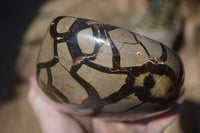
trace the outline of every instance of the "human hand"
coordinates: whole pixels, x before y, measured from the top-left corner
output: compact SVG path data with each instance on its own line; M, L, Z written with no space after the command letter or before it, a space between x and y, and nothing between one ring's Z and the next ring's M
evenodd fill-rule
M35 76L30 77L30 89L28 97L30 105L31 105L38 119L43 133L136 133L134 132L141 133L159 133L163 131L173 120L177 118L181 111L180 106L177 105L167 112L161 115L156 116L154 117L150 120L146 120L138 121L130 123L112 121L105 121L101 119L97 118L92 118L77 116L72 115L64 113L58 110L51 102L46 100L43 93L37 84Z

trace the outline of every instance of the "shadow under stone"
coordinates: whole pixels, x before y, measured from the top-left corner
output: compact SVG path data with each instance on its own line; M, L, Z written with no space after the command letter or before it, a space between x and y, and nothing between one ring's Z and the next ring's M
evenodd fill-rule
M180 122L183 133L200 133L200 104L197 104L191 101L187 101L187 99L183 104L183 110L180 116Z

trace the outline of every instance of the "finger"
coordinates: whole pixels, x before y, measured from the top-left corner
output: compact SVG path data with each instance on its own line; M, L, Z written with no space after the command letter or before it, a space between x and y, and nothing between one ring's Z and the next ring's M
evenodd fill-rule
M160 133L173 121L177 118L181 111L181 106L179 105L177 105L172 108L172 109L165 113L161 115L157 116L148 124L143 132L144 133Z
M42 105L42 104L41 100L40 100L42 96L41 97L42 92L41 94L39 87L36 82L35 76L31 76L29 79L30 85L30 89L28 95L28 100L30 104L33 108L35 112L36 111L37 111L35 107L34 109L34 107L38 106L37 107Z
M28 97L30 104L32 107L38 119L43 133L57 133L55 132L64 133L69 133L67 132L74 133L83 133L82 129L81 128L77 123L76 121L72 119L66 114L59 112L50 102L46 101L42 95L42 93L36 81L35 76L32 76L30 79L30 89Z
M146 126L146 124L142 123L128 123L113 121L107 121L97 118L95 118L91 121L93 121L94 131L94 132L103 133L126 133L141 132Z

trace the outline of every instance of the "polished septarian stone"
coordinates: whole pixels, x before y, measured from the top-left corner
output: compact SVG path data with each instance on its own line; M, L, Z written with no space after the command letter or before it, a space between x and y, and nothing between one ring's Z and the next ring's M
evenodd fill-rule
M172 50L160 43L138 34L115 26L104 24L91 20L72 17L67 17L61 16L53 20L48 29L40 50L37 61L37 81L44 93L57 103L58 107L63 111L74 114L97 117L101 117L110 120L136 120L157 114L165 111L175 104L182 91L182 88L184 77L183 67L179 56Z

